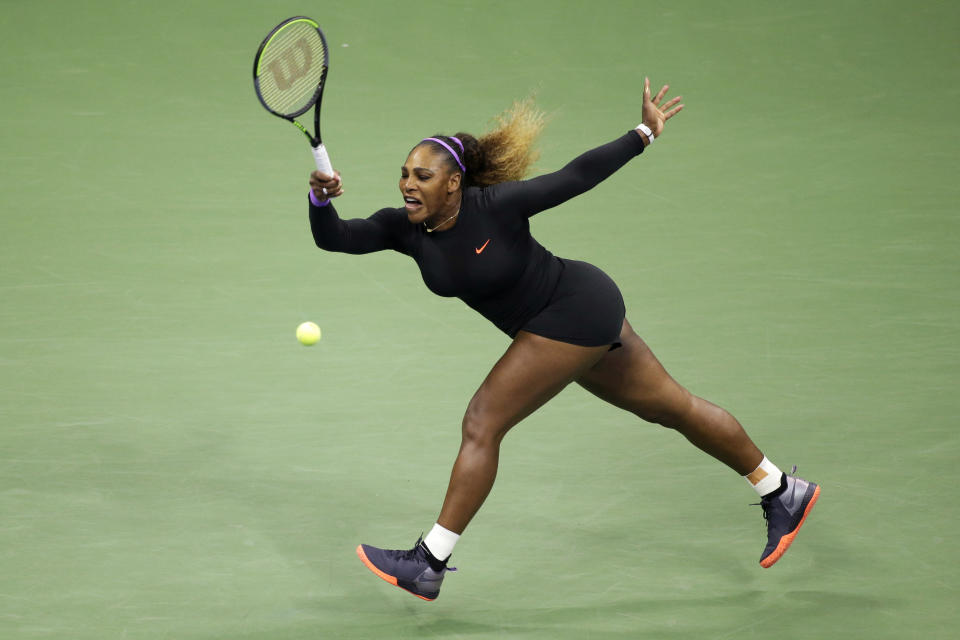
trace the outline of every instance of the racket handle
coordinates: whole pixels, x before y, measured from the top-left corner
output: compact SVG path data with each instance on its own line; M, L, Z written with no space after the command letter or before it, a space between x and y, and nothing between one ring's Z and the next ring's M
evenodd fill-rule
M321 172L332 177L334 174L331 162L325 146L322 143L312 149L315 160L317 169Z

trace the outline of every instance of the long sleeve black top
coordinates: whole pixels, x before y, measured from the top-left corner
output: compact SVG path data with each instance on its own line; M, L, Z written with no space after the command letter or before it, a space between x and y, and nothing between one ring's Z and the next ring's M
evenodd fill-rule
M558 171L527 180L503 183L483 188L471 187L464 189L457 224L448 230L428 233L422 224L410 224L404 208L384 208L365 219L341 220L332 204L320 207L311 204L309 213L313 236L318 247L331 251L358 254L391 249L412 257L419 266L423 280L431 291L441 296L458 297L512 337L549 302L563 269L562 262L536 241L529 232L529 217L559 204L594 187L644 150L642 139L636 132L631 131L616 140L586 152Z

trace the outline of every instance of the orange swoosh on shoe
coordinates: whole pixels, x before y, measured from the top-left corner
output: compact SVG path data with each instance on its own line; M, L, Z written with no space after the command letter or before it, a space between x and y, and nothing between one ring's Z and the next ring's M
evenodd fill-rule
M491 240L489 238L480 248L476 248L475 250L477 255L481 254L485 249Z

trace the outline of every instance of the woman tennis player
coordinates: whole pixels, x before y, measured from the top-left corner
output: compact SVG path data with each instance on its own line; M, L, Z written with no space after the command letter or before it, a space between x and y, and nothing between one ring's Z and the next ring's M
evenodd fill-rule
M668 373L625 318L625 305L616 284L599 269L587 263L555 257L531 236L528 218L592 189L660 138L666 123L683 109L679 96L662 104L668 85L651 98L648 78L643 86L642 123L615 140L580 155L561 170L528 180L522 180L535 155L531 148L543 125L543 116L528 99L500 119L500 127L478 139L465 133L429 136L416 144L402 165L399 186L405 207L381 209L366 219L341 220L329 200L342 194L340 175L310 174L309 213L314 240L321 249L356 254L392 249L416 260L427 288L440 296L457 296L513 339L471 399L462 421L462 441L436 525L409 550L387 550L363 544L356 549L361 560L373 573L427 601L437 598L455 544L492 489L497 471L500 445L507 431L574 381L598 397L647 421L677 430L693 444L743 476L759 495L769 535L760 563L769 568L784 554L819 496L819 486L783 472L763 455L731 414L681 387Z

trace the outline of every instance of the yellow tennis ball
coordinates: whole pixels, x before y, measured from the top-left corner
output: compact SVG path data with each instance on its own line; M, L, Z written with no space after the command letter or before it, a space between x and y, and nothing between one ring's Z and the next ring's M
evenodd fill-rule
M316 343L321 338L321 331L318 325L309 321L301 323L297 328L296 333L297 340L302 344L306 346L310 346Z

